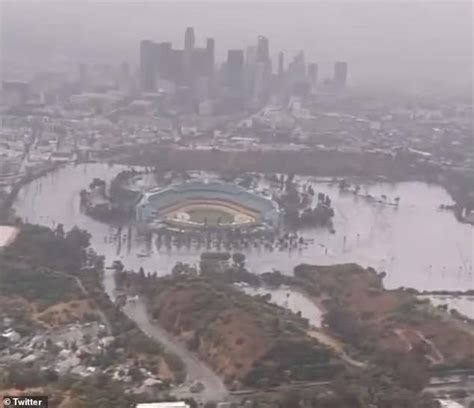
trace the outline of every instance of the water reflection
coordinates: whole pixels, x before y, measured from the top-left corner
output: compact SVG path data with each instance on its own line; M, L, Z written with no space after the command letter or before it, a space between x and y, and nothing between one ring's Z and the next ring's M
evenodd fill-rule
M474 319L474 296L456 296L434 295L428 296L420 296L420 298L429 298L432 304L435 306L447 305L449 310L454 309L463 315L472 319Z
M277 268L284 273L291 273L294 266L301 263L318 264L331 264L345 262L354 262L388 272L384 283L390 288L402 286L428 290L464 290L474 288L473 275L473 263L474 243L472 226L459 223L451 213L437 210L440 204L450 202L450 197L443 188L416 182L368 185L363 187L364 191L375 197L385 196L389 198L400 197L399 208L378 203L370 203L349 193L339 193L338 186L314 181L313 186L316 193L320 192L330 195L335 212L334 224L337 234L332 234L326 230L312 230L304 232L305 237L314 240L314 245L307 248L290 251L269 251L262 248L249 248L245 250L248 267L257 272L265 272ZM137 269L141 266L147 271L163 274L168 273L177 261L197 264L201 248L159 248L127 226L121 229L98 222L81 213L79 203L79 194L95 176L110 182L125 167L100 164L83 164L65 167L27 185L21 190L15 203L17 214L29 222L53 227L61 222L67 229L75 225L87 230L92 234L92 244L96 251L106 257L107 266L119 258L128 269Z
M308 319L310 325L317 327L321 327L322 313L318 306L303 294L290 288L283 286L279 288L268 288L262 287L256 288L247 286L242 288L244 292L250 295L264 295L271 294L271 302L277 305L290 310L295 313L301 312L301 317Z

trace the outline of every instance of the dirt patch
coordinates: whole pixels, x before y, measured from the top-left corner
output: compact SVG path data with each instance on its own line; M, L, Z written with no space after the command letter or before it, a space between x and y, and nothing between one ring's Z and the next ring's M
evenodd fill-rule
M29 302L23 298L19 296L4 296L0 295L0 317L30 317L34 313L36 309L33 304Z
M91 304L89 300L84 299L82 300L75 300L68 302L64 302L51 306L39 313L34 314L34 319L46 328L52 328L75 322L81 322L87 320L91 320L99 318L96 314L95 309Z
M326 333L321 330L312 330L308 331L308 335L318 340L318 342L327 346L334 350L342 359L350 365L360 368L366 367L367 365L366 363L356 360L350 357L346 352L344 348L344 344L340 341L334 337Z

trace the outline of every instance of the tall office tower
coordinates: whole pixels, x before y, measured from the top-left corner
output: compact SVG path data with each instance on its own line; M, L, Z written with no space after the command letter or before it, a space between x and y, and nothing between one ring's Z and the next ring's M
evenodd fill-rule
M193 55L195 47L195 40L194 31L193 27L187 27L185 32L184 45L184 83L190 85L191 85L195 76L193 65Z
M255 73L253 91L253 98L254 102L258 104L264 102L268 99L269 93L269 85L268 64L264 62L257 62L255 69Z
M157 70L160 78L169 81L173 80L173 72L171 59L172 49L172 44L169 42L163 42L158 45L157 58Z
M208 60L208 75L212 77L214 70L215 58L214 60L215 46L215 42L213 38L208 38L206 42L206 48Z
M194 28L192 27L187 27L185 33L184 49L187 50L191 51L194 49L195 45L195 41Z
M279 52L278 61L278 75L279 79L281 79L284 73L284 54L283 52Z
M263 36L259 36L257 41L256 60L256 66L254 82L254 97L256 102L259 103L266 101L269 94L271 72L272 70L269 49L269 41L267 37Z
M246 68L249 68L254 67L257 61L257 48L254 46L250 46L246 48L245 62Z
M255 77L256 61L257 48L254 46L250 46L246 48L245 61L245 74L244 72L245 87L246 91L249 96L253 95L253 86Z
M315 92L317 86L318 76L318 66L316 63L312 62L308 64L308 71L307 69L308 74L311 92Z
M208 77L202 76L196 79L195 95L196 97L199 102L206 100L210 98L211 88L211 79Z
M345 87L347 82L348 65L347 62L339 61L335 63L334 68L334 84L339 88Z
M185 68L186 68L185 57L185 50L170 49L170 65L171 81L175 82L178 85L187 85L187 79Z
M143 40L140 44L140 83L142 91L147 92L154 92L156 89L157 59L156 44L149 40Z
M203 48L195 48L192 55L192 78L196 78L202 76L210 77L209 70L209 65L208 54L207 49Z
M294 71L293 73L296 80L304 80L306 76L306 69L305 56L303 51L300 51L296 56L294 60Z
M258 38L257 45L257 53L256 58L257 62L267 62L270 60L269 49L269 41L267 37L263 36L259 36Z
M244 51L240 49L228 50L227 62L226 69L227 73L226 77L227 77L226 83L232 90L241 92L243 91L244 71Z

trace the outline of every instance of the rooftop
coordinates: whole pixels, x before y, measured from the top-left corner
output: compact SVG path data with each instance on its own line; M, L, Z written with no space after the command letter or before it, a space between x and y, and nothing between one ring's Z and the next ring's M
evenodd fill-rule
M10 245L15 239L19 232L19 230L17 227L9 226L4 226L0 225L0 248L6 247Z

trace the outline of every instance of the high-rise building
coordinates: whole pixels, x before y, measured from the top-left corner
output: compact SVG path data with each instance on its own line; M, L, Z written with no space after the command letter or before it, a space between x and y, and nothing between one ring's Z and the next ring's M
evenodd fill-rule
M317 86L318 78L318 67L317 63L311 62L312 63L308 63L308 71L307 69L310 86L311 92L315 92Z
M245 71L244 75L245 87L247 93L250 97L253 93L253 86L255 78L256 64L256 56L257 50L256 46L247 46L245 54Z
M192 72L192 77L195 78L202 76L210 76L209 67L209 62L208 53L207 49L203 48L195 48L192 54L192 66L191 64Z
M170 49L170 71L172 76L171 80L177 84L182 85L186 84L187 80L186 73L185 54L185 50Z
M300 51L295 57L294 61L293 70L293 74L295 79L299 81L304 80L306 76L306 70L305 55L303 51Z
M244 73L244 51L240 49L228 50L227 62L226 66L227 78L226 82L230 88L236 91L243 91Z
M257 53L256 58L257 62L267 62L270 60L269 47L269 41L267 37L263 36L259 36L257 42Z
M208 67L207 71L209 76L213 76L212 75L214 71L215 58L214 60L215 46L215 42L213 38L208 38L206 42L206 48L208 59Z
M339 61L335 63L334 68L334 84L338 87L345 87L347 82L348 65L347 62Z
M211 90L211 79L208 77L202 76L196 79L196 89L195 93L196 97L199 102L206 100L210 98Z
M194 29L188 26L185 32L184 45L184 61L183 59L184 67L184 82L189 85L192 84L194 79L196 75L194 71L193 59L195 43Z
M153 42L149 40L143 40L140 44L140 83L142 91L148 92L152 92L156 91L157 60L157 45Z
M195 41L194 28L192 27L187 27L185 33L184 49L187 51L191 51L194 49L195 45Z
M278 78L279 76L280 80L284 73L284 53L282 52L280 52L278 56Z
M255 69L255 74L253 90L253 99L256 104L264 102L268 99L269 85L270 76L268 70L269 66L268 63L262 62L257 62Z
M174 76L173 68L171 58L172 60L172 44L169 42L163 42L158 45L158 50L157 63L158 67L157 70L160 78L167 81L173 81Z

